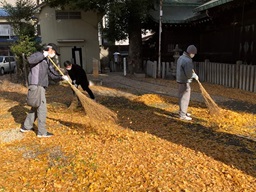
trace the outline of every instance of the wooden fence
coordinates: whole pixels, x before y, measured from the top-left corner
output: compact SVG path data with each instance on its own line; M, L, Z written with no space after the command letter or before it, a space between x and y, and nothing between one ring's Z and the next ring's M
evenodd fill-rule
M200 81L205 82L216 84L239 89L252 92L256 92L256 65L244 65L239 62L235 64L218 63L210 62L206 60L205 62L194 62L195 70L199 77ZM161 74L163 78L175 74L175 66L173 62L167 63L169 62L163 62L161 66L162 66L162 72ZM156 78L157 62L146 61L146 75Z
M256 92L256 66L254 65L244 65L239 62L235 63L237 64L215 63L206 61L204 62L196 62L194 63L196 72L198 73L200 80L200 81L207 82L211 83L239 89L248 91L252 92Z

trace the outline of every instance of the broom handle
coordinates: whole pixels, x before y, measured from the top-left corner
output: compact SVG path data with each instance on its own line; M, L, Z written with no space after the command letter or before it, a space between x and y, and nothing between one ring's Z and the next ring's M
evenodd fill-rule
M64 76L64 74L61 70L49 56L48 57L48 58L59 72L60 72L61 75ZM68 82L72 87L72 83L70 81L70 77Z

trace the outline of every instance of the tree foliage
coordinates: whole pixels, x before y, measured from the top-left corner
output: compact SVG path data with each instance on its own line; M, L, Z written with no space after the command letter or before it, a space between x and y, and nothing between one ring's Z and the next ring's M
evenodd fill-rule
M34 52L40 47L39 44L40 42L36 41L34 21L32 20L34 12L35 7L35 3L31 0L17 0L15 5L14 6L9 3L6 1L1 1L3 8L8 14L7 20L13 28L14 30L15 36L17 37L17 41L10 47L11 51L16 55L17 61L17 74L19 80L19 76L24 76L24 70L26 70L24 65L23 62L23 54L25 55L29 55Z
M108 9L109 2L111 2L111 0L45 0L45 2L49 3L50 6L55 7L59 7L63 9L64 9L65 6L67 6L71 9L78 9L82 10L87 11L91 10L103 14L101 15L105 14Z
M29 55L36 51L37 51L38 47L38 43L31 38L32 37L24 36L19 36L21 37L17 40L17 44L16 42L12 47L11 45L11 51L17 55L18 56L22 56L23 52L25 55Z
M106 32L108 39L113 41L116 40L122 40L128 37L133 33L136 24L137 22L140 26L140 32L141 34L142 30L141 24L146 22L149 21L150 16L149 14L149 10L154 9L155 1L145 0L128 0L124 1L117 1L109 4L109 12L107 13L108 19L108 23L106 27Z
M8 14L7 20L12 26L16 35L21 36L28 36L33 37L35 33L35 31L33 25L28 21L31 21L31 17L33 16L33 12L36 5L34 4L32 0L17 0L15 6L14 6L9 3L5 1L0 2L3 6L3 8Z

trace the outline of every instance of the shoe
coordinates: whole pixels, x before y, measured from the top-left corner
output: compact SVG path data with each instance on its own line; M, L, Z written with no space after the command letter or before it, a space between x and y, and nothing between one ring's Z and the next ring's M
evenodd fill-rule
M43 135L39 134L38 133L37 137L42 138L52 137L54 135L51 133L47 132L47 133Z
M185 120L190 121L192 120L192 118L187 116L183 116L185 117L180 117L181 120Z
M33 127L32 129L26 129L22 127L21 129L20 127L20 132L24 133L32 131L34 131Z
M186 113L186 116L191 117L191 113Z

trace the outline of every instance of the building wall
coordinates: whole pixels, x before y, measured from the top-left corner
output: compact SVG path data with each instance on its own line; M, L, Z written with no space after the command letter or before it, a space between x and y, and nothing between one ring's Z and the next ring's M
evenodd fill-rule
M8 3L12 5L15 5L17 0L7 0L7 4ZM37 4L39 4L43 2L45 0L31 0L31 2L33 2Z
M82 60L81 66L85 69L87 73L92 73L93 67L93 62L95 59L99 61L99 53L98 30L98 21L97 14L93 12L81 12L82 19L68 19L56 20L55 9L46 6L41 9L39 16L39 20L41 31L42 43L46 44L51 42L56 44L59 47L61 55L59 59L61 67L64 61L69 60L73 60L74 58L72 55L72 48L77 47L75 48L81 49ZM80 42L77 41L80 40Z
M16 1L17 0L8 0L7 2L12 5L15 5Z

